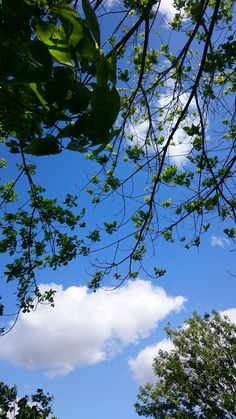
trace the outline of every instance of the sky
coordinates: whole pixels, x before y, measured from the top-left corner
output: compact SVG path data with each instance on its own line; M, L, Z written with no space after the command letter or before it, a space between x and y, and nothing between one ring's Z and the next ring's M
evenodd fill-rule
M184 320L190 317L193 311L203 314L215 309L228 315L232 321L236 322L236 281L234 276L236 272L234 247L222 234L222 229L219 223L215 222L214 227L203 237L200 249L192 248L185 250L179 243L171 244L161 241L157 243L155 260L146 261L147 265L156 265L167 268L167 275L152 281L143 273L136 280L128 281L121 287L113 291L99 289L96 293L91 292L86 285L86 260L79 259L55 272L48 270L41 272L39 276L42 291L53 288L56 292L54 309L47 305L39 305L36 311L26 314L21 314L13 330L5 336L0 338L0 379L10 385L16 384L20 395L33 392L38 388L42 388L55 396L54 410L59 419L134 419L138 417L133 406L136 400L139 385L154 380L152 365L153 358L159 349L171 349L171 344L166 338L164 328L168 322L174 327L182 326ZM76 153L66 152L57 156L32 159L38 166L37 177L40 183L46 186L48 193L61 198L67 192L76 194L85 180L86 161ZM171 1L162 1L160 9L161 27L166 31L166 22L173 17L174 10ZM185 142L179 150L180 157L173 157L178 165L185 164L185 156L189 146ZM140 142L146 129L145 125L129 128ZM17 156L11 155L6 169L9 176L14 174ZM96 225L92 207L88 215ZM89 201L84 198L82 205L89 207ZM183 134L180 128L178 135L182 140ZM108 0L108 5L112 9L112 0ZM162 104L166 101L163 95Z

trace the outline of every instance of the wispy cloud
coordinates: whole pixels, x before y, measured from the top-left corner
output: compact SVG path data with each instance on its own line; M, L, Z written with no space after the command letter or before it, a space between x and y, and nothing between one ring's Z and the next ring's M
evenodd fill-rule
M173 297L168 295L162 288L153 286L151 282L139 279L128 283L123 287L115 291L107 292L100 290L96 293L92 293L85 287L78 287L72 286L66 289L59 285L51 284L43 288L53 288L57 290L55 301L55 308L51 308L46 305L42 305L34 312L21 315L17 324L11 333L1 338L0 358L7 360L16 365L33 369L40 367L46 369L48 376L52 376L66 374L78 367L96 364L114 356L129 344L135 344L144 338L148 337L157 326L159 321L163 319L172 312L181 310L185 301L182 296Z
M219 247L224 248L230 244L230 242L227 238L219 236L216 236L212 235L211 238L211 243L210 241L211 246L215 247Z
M104 0L102 4L104 6L109 8L109 9L114 7L115 6L120 4L119 0Z
M199 119L196 115L196 104L194 100L192 100L189 106L189 114L184 121L180 123L168 148L167 156L170 162L175 164L179 167L185 166L188 162L188 156L190 155L193 145L190 137L183 128L192 124L199 125ZM132 142L128 139L128 144L138 145L151 155L158 153L165 147L167 140L171 134L173 128L177 122L177 116L171 118L171 122L164 121L164 117L160 117L152 120L152 131L155 131L156 125L163 124L163 131L159 133L157 130L157 135L161 135L166 139L161 146L154 143L147 144L146 140L150 127L149 120L145 120L139 123L134 121L129 125L127 134L132 137ZM160 95L156 104L156 108L165 110L165 115L168 115L168 108L172 113L174 107L183 110L189 99L189 93L184 93L178 98L174 97L174 87L171 81L169 81L166 92ZM138 119L138 114L134 116Z
M149 127L149 121L147 120L142 121L144 122L138 123L130 123L129 127L128 128L128 134L132 137L132 141L135 145L136 144L141 147L144 145L147 135ZM154 151L152 147L147 145L147 149L152 152Z

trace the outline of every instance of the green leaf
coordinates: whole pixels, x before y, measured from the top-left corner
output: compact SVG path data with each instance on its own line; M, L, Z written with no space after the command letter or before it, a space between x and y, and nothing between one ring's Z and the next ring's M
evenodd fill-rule
M74 88L69 99L67 99L67 105L70 112L74 114L78 113L87 109L90 99L91 95L91 91L82 83L81 82L77 82L74 86Z
M223 230L224 232L228 237L228 238L233 239L235 238L236 234L236 228L234 227L232 228L227 228Z
M92 34L99 47L100 47L100 29L98 21L95 13L90 4L89 0L82 0L82 5L83 9L87 22L87 23Z
M201 135L201 133L199 125L195 125L193 123L190 127L188 126L183 127L184 131L190 136L197 135Z
M86 151L85 150L85 148L81 143L81 142L77 140L78 141L74 140L71 140L67 146L66 145L66 149L73 151L82 152Z
M32 41L24 43L23 45L23 49L30 59L31 59L36 63L43 67L44 72L45 71L51 69L52 63L51 55L50 54L47 47L42 41L38 40L32 40Z
M49 136L45 138L47 139L36 139L32 140L31 144L24 150L25 153L34 155L39 156L41 156L53 154L57 154L61 152L61 148L59 143L58 140L53 137Z
M106 231L106 233L110 234L110 235L117 230L117 221L115 220L114 222L110 223L108 223L104 222L104 226Z
M43 106L48 110L49 110L49 107L47 101L42 95L42 94L39 89L39 88L36 83L30 83L29 85L30 87L34 92Z
M102 86L106 86L109 80L111 81L114 86L116 82L116 52L113 52L112 55L108 61L107 57L104 55L98 55L97 75L97 80L98 84Z
M70 67L64 66L58 66L54 68L53 74L53 78L46 84L45 89L45 95L49 103L55 105L55 101L58 109L64 109L68 94L73 91L73 73Z
M80 115L74 126L71 126L61 132L59 136L71 136L77 138L81 138L82 135L91 142L91 146L95 146L99 144L107 144L110 139L109 131L112 127L117 117L120 107L120 98L116 89L114 88L110 90L108 87L99 87L92 92L91 105L91 110L87 113ZM86 145L86 140L84 140L83 146Z
M109 63L105 56L103 54L100 58L99 63L97 67L97 80L98 84L102 86L106 86L109 78Z
M81 61L81 65L83 73L88 71L91 74L95 74L96 70L96 64L100 56L99 52L96 48L95 43L88 29L84 27L84 38L80 40L76 46L76 55L78 60ZM89 62L93 62L94 64L92 67L87 63Z
M107 128L111 128L115 122L119 112L120 108L120 97L115 87L113 87L110 91L108 87L100 87L95 89L92 95L91 104L93 110L99 117L103 124Z
M109 61L109 78L111 82L115 85L116 83L117 64L116 57L116 51L114 51L111 56L110 60Z
M166 271L166 269L155 267L154 268L154 273L157 278L162 276L165 275Z
M74 47L78 44L78 43L84 36L84 25L81 19L79 19L75 10L70 8L71 7L62 6L64 7L54 7L52 10L59 18L60 19L67 38L68 44L69 44Z
M55 28L55 25L50 23L51 22L39 21L38 21L36 25L36 30L39 38L44 44L49 45L54 45L53 36Z
M51 54L56 60L57 61L62 64L69 65L67 66L73 67L72 63L71 62L71 56L70 52L63 48L56 47L54 48L49 48L49 51Z
M161 205L166 208L170 207L172 203L172 199L170 198L169 198L165 201L161 202Z
M39 39L47 46L50 53L57 61L68 66L72 66L71 59L71 54L64 30L61 26L57 26L49 22L40 21L36 24L36 28Z

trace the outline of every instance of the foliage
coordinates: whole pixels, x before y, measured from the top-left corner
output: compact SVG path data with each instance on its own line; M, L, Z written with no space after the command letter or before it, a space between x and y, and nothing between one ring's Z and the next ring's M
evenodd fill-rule
M186 249L200 245L202 234L208 231L216 218L223 222L223 231L227 238L235 241L235 102L235 23L234 18L235 4L234 0L174 1L176 13L168 27L168 40L155 30L158 25L160 0L152 0L115 2L113 11L119 19L106 26L112 15L105 1L19 0L17 9L13 0L2 0L0 4L0 36L1 46L0 111L2 148L19 157L19 176L2 182L0 189L2 214L0 224L1 232L0 251L10 258L4 273L6 281L16 283L18 304L17 311L31 309L41 302L53 303L53 290L47 295L41 295L37 283L37 271L47 266L55 269L80 255L88 257L91 262L91 276L90 287L95 290L104 284L106 275L115 287L120 286L126 278L136 278L140 270L153 277L160 277L166 270L157 266L150 273L146 268L144 259L155 255L156 239L173 243L178 239ZM91 209L99 208L106 216L96 226L85 219L85 205L77 211L78 200L69 193L62 204L53 197L48 197L45 188L35 184L33 167L27 156L41 156L58 154L67 150L83 153L89 171L93 168L87 186L83 188L91 199ZM28 185L28 194L17 196L17 185L24 177ZM107 214L106 206L113 203L115 215ZM0 167L3 172L7 162L2 158ZM5 314L3 301L0 313ZM179 233L184 225L184 234Z
M2 129L2 133L6 138L13 137L5 143L13 153L22 152L37 155L57 154L65 147L70 149L82 151L87 149L89 145L105 144L112 138L110 130L115 122L120 106L119 96L114 86L115 80L115 56L108 60L100 49L100 31L96 16L87 0L82 1L85 19L81 19L76 11L68 5L66 1L54 0L55 1L20 0L16 9L13 1L1 1L1 29L0 38L2 47L0 59L2 68L0 98L0 110ZM72 140L65 146L62 140L66 137Z
M167 335L174 345L174 349L169 352L160 350L153 364L157 380L155 384L148 384L139 389L138 401L135 405L136 410L139 415L154 418L223 418L235 417L236 407L236 326L226 318L221 318L215 311L212 316L206 315L202 317L195 313L192 318L186 321L183 328L176 330L166 329Z
M16 387L10 387L2 382L0 382L0 417L3 419L11 418L14 419L48 419L46 418L56 419L56 417L52 416L53 412L52 409L52 405L53 397L39 389L30 397L26 395L20 399L17 395L17 391Z

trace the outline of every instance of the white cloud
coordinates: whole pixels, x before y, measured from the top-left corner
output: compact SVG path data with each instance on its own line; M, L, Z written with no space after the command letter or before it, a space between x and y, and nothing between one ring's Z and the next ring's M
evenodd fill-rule
M221 315L223 316L227 316L230 320L231 322L236 324L236 308L231 308L220 312Z
M166 17L168 21L171 21L173 19L176 12L176 10L173 5L173 1L171 0L161 0L160 3L160 7L159 4L159 2L156 3L156 5L154 5L153 10L156 11L158 7L159 5L159 11L160 13Z
M179 125L168 148L167 156L171 164L175 164L180 168L185 166L188 161L187 157L191 154L192 147L191 137L187 135L187 134L183 128L186 126L197 125L199 124L199 117L195 115L196 109L196 103L193 99L189 105L189 116L181 123ZM127 134L132 136L132 141L128 140L128 144L133 145L137 145L142 148L151 155L155 154L160 151L166 144L166 139L164 142L162 146L157 145L152 143L148 145L145 142L149 128L149 120L144 120L143 122L139 123L133 121L128 127ZM183 110L189 99L189 93L183 93L179 98L175 98L173 94L174 88L172 79L168 81L168 91L161 94L157 101L156 108L161 109L165 109L165 115L167 115L169 108L172 112L175 106ZM159 117L156 121L153 119L152 131L155 130L155 124L163 123L164 128L160 135L164 136L164 138L168 139L174 126L177 122L177 116L173 118L171 123L163 122L163 117ZM134 116L138 117L138 114Z
M156 11L159 6L159 11L162 15L166 17L168 21L171 21L173 18L176 12L176 10L173 5L173 1L171 0L162 0L160 1L156 0L156 4L153 7L153 11ZM117 5L119 5L122 3L118 0L105 0L103 4L103 6L108 6L106 7L111 8Z
M165 339L160 342L154 345L148 346L141 351L139 353L135 358L132 358L128 361L129 367L135 380L136 380L139 385L143 385L148 382L152 382L152 383L156 381L156 377L154 373L153 364L154 357L158 355L159 350L170 351L175 348L173 344L169 339Z
M170 159L171 163L175 163L178 167L183 166L185 166L187 162L187 157L190 153L192 148L192 145L190 140L187 136L185 132L182 128L179 128L176 132L176 133L170 146L168 150L168 156L171 160Z
M175 133L168 149L168 157L170 158L170 162L175 164L179 167L186 165L188 161L187 156L191 153L192 147L191 137L188 136L183 128L186 126L197 125L199 124L199 117L195 116L196 109L197 109L195 100L192 100L189 105L189 115L183 122L179 124L178 128ZM168 83L169 92L165 94L163 93L158 100L158 104L160 108L169 110L167 108L173 109L173 106L177 106L179 108L183 110L185 107L189 99L189 93L182 93L179 97L175 97L173 92L175 91L174 85L174 81L170 79ZM165 127L163 134L167 139L171 133L171 131L176 124L178 119L177 116L172 119L172 124L168 127L166 123L164 123Z
M34 369L39 367L46 369L48 376L66 374L77 367L96 364L113 356L119 352L127 345L134 344L147 337L157 327L157 323L173 311L178 311L182 309L185 299L181 296L174 297L168 296L162 288L153 286L151 282L140 279L129 283L115 291L107 292L100 290L96 293L90 293L86 286L80 287L72 286L66 289L59 285L51 284L43 287L47 289L56 289L55 305L53 309L46 305L40 305L35 312L21 315L15 327L12 332L1 338L0 357L22 367Z
M128 130L128 134L132 136L133 140L133 143L139 145L139 146L143 146L145 142L147 134L149 127L149 121L147 120L142 121L144 122L138 123L133 123L129 125ZM150 147L147 146L147 147L150 151Z
M230 244L230 243L228 239L224 237L216 236L212 235L214 236L211 236L211 246L215 247L217 246L222 248L226 248L224 247Z

